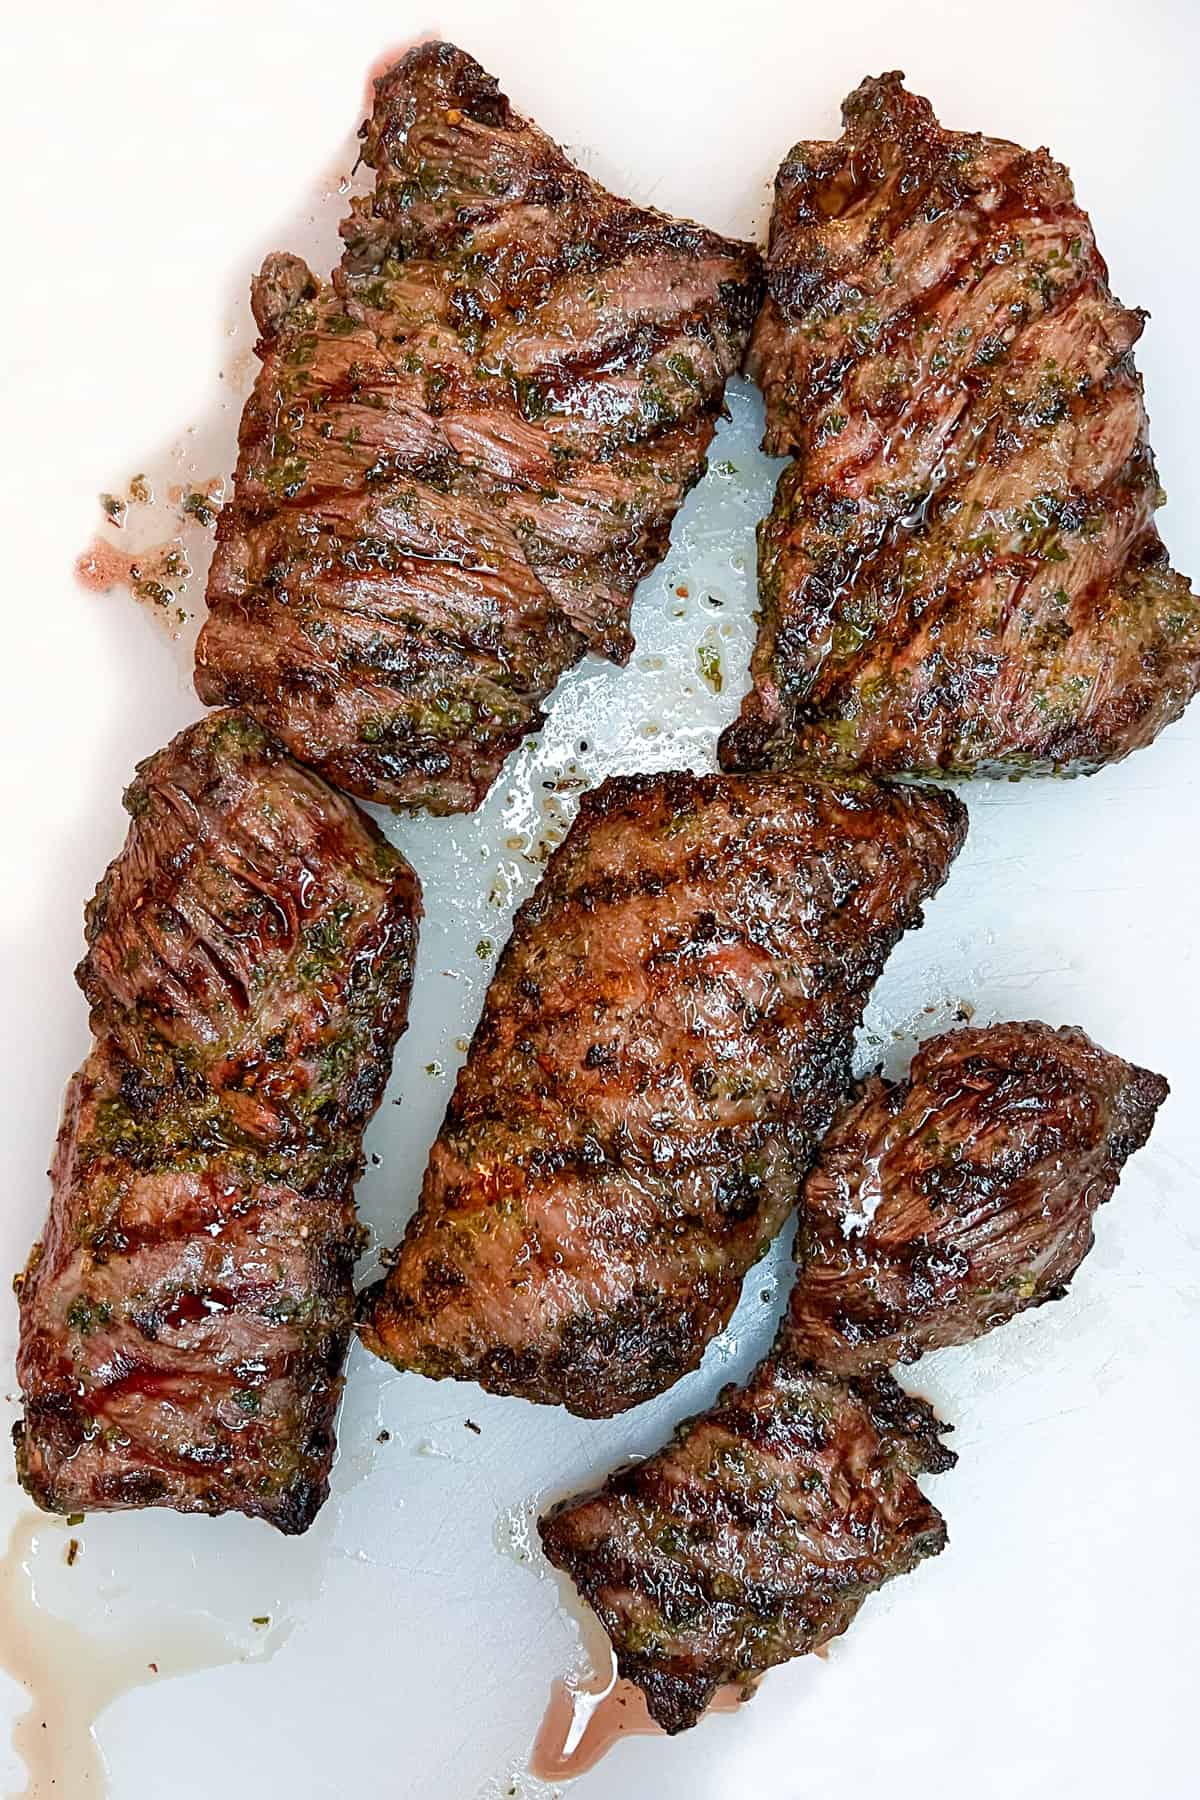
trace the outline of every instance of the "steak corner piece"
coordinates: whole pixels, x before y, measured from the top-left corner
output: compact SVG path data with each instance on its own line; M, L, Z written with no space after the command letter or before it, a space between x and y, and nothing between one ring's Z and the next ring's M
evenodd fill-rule
M714 1410L685 1422L665 1450L612 1476L598 1493L565 1504L538 1522L548 1560L567 1572L601 1620L613 1644L619 1673L643 1689L651 1717L670 1734L694 1725L721 1686L734 1683L747 1689L765 1669L822 1646L847 1628L870 1592L945 1548L945 1522L913 1478L922 1471L944 1471L956 1460L938 1439L942 1427L925 1401L909 1397L887 1373L848 1381L817 1369L772 1358L761 1365L746 1387L725 1391Z
M1161 502L1133 349L1144 320L1114 301L1087 215L1077 206L1068 173L1044 151L940 128L929 105L892 74L866 81L847 99L841 140L797 144L778 173L765 299L746 365L766 394L768 450L793 456L759 536L760 631L752 663L752 690L720 745L726 768L814 765L879 774L1086 774L1147 744L1186 706L1200 682L1200 606L1186 579L1172 570L1152 519Z
M832 1128L804 1188L797 1245L798 1273L779 1341L788 1353L845 1373L913 1359L928 1349L970 1341L1026 1309L1060 1297L1093 1242L1093 1214L1113 1194L1126 1159L1145 1143L1168 1089L1165 1079L1098 1048L1082 1031L1031 1022L949 1032L922 1045L902 1083L873 1078Z
M86 911L87 952L77 975L91 1005L93 1050L69 1086L53 1167L49 1223L19 1282L19 1376L25 1415L14 1431L20 1480L41 1507L67 1513L156 1505L192 1512L244 1511L289 1532L304 1531L327 1494L342 1363L353 1319L352 1269L361 1243L353 1202L364 1129L379 1101L407 1013L420 904L414 873L355 805L297 764L250 718L221 712L188 729L141 766L126 796L129 836Z
M388 1277L365 1296L363 1335L368 1346L397 1365L435 1377L457 1377L590 1416L612 1415L661 1391L694 1366L734 1309L744 1276L792 1212L803 1177L849 1081L853 1034L887 954L943 880L965 834L965 810L949 793L769 776L729 777L674 774L612 778L584 798L578 819L517 918L426 1172L420 1203Z
M537 127L515 113L491 76L451 44L420 44L378 79L361 155L376 175L373 195L352 203L341 267L323 284L295 256L270 256L252 289L262 368L243 417L233 502L221 512L195 677L203 701L241 705L269 726L296 756L351 793L389 805L453 812L478 806L507 754L541 721L540 702L589 648L622 662L633 649L628 620L634 587L664 556L673 515L702 470L728 376L739 367L762 287L756 250L614 196L573 165Z

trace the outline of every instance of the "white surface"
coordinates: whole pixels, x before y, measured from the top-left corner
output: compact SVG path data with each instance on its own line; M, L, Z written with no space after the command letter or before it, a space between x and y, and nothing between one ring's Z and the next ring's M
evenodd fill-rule
M1199 572L1195 202L1197 10L1190 0L1010 0L1003 6L693 4L338 6L244 0L200 7L114 0L102 7L26 7L5 17L9 61L0 126L9 174L5 324L3 766L9 787L3 913L5 1193L0 1265L18 1268L42 1223L60 1088L86 1047L85 1007L72 982L84 900L124 834L118 795L135 762L196 714L187 648L121 594L85 595L70 567L99 522L95 496L144 469L158 482L226 473L246 374L245 277L265 247L311 249L328 263L367 65L414 34L435 29L480 56L522 108L633 196L749 233L764 223L771 174L792 140L835 130L838 101L864 73L900 65L948 123L1048 144L1071 165L1122 297L1154 313L1140 352L1169 507L1162 525L1179 567ZM929 1484L951 1527L948 1554L875 1600L830 1657L773 1672L751 1706L676 1741L630 1740L575 1786L578 1800L722 1800L970 1794L1174 1799L1193 1794L1192 1695L1200 1571L1195 1533L1200 1055L1196 1048L1195 829L1200 708L1148 752L1090 782L973 789L971 840L922 933L902 945L878 990L876 1038L937 1029L965 996L979 1013L1081 1023L1113 1048L1168 1073L1174 1090L1149 1147L1132 1165L1069 1298L970 1349L929 1359L918 1379L957 1427L958 1470ZM658 1441L765 1347L776 1308L778 1253L700 1372L654 1405L602 1426L394 1373L354 1351L332 1502L308 1540L289 1545L249 1522L126 1517L87 1521L79 1563L64 1567L65 1528L48 1521L29 1560L43 1617L61 1614L135 1669L163 1658L159 1682L117 1700L97 1726L115 1800L340 1800L349 1793L442 1800L542 1793L520 1773L552 1679L578 1660L578 1626L525 1534L530 1508ZM772 470L752 452L755 400L743 390L715 459L735 462L694 494L665 569L638 598L636 663L625 675L589 663L564 684L539 747L519 755L477 818L393 827L425 879L428 905L412 1024L377 1125L361 1204L379 1242L398 1237L489 972L475 945L502 942L511 905L536 879L536 843L573 805L544 781L705 759L745 680L753 517L767 505ZM719 699L698 678L696 643L720 641L727 679ZM0 1596L10 1648L30 1605L20 1568ZM230 1665L169 1680L173 1641L191 1642L177 1659ZM1 1527L27 1511L5 1468ZM0 1359L10 1368L15 1308L3 1300ZM19 1790L21 1764L0 1747L0 1779ZM4 1719L22 1710L21 1689L1 1681Z

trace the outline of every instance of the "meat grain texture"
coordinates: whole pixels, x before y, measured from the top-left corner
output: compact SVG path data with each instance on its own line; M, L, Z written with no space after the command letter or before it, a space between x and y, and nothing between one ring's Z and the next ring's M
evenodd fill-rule
M1092 1244L1094 1212L1113 1194L1126 1159L1144 1145L1169 1087L1163 1078L1104 1051L1079 1030L1027 1022L950 1032L921 1045L904 1082L872 1078L834 1126L805 1185L797 1242L798 1271L778 1348L845 1373L914 1359L926 1350L970 1341L1029 1307L1060 1297Z
M675 511L702 471L728 376L739 367L760 294L760 261L754 248L616 197L575 167L544 133L514 112L492 77L451 44L420 44L378 79L361 155L377 177L371 197L353 202L341 265L325 284L294 256L269 256L252 290L262 368L243 418L233 500L221 514L195 677L203 701L243 706L270 727L296 756L354 794L389 805L452 812L478 806L507 754L541 721L540 705L561 675L590 649L623 662L633 649L628 620L634 587L663 556Z
M853 1033L888 953L942 882L965 834L965 810L947 793L795 778L664 775L612 778L584 797L578 819L515 923L427 1169L419 1206L388 1277L366 1296L363 1331L368 1346L400 1366L604 1417L665 1389L694 1365L733 1312L744 1276L787 1219L819 1142L849 1084Z
M362 1164L361 1136L380 1098L407 1014L420 904L415 875L358 807L292 761L254 720L226 711L194 725L142 765L124 800L132 819L127 840L86 910L87 945L77 976L91 1006L93 1050L70 1084L54 1162L49 1223L19 1282L22 1419L15 1432L19 1478L40 1506L67 1513L151 1505L260 1516L287 1533L305 1530L327 1493L341 1371L353 1317L352 1270L360 1245L352 1192Z
M1144 317L1119 305L1066 170L1044 151L940 127L930 107L892 74L866 81L847 99L841 140L796 144L777 175L765 299L747 361L766 398L768 450L793 456L759 536L760 631L752 662L753 689L720 744L723 767L756 768L810 761L825 769L933 775L1088 773L1147 744L1182 711L1200 683L1200 606L1186 579L1171 569L1153 519L1162 502L1133 351Z
M642 1687L653 1720L673 1734L694 1725L719 1688L733 1682L747 1689L766 1668L820 1647L845 1630L870 1592L945 1547L945 1522L914 1480L920 1472L948 1470L956 1458L940 1443L941 1426L926 1402L908 1397L886 1373L848 1381L812 1367L768 1358L745 1387L728 1389L710 1412L684 1422L664 1451L611 1477L600 1491L562 1506L538 1522L549 1561L568 1572L603 1623L613 1644L619 1674Z

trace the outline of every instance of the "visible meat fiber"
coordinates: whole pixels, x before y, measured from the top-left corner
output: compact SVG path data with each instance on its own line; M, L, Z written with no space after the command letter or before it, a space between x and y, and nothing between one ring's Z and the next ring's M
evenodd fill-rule
M1087 215L1077 205L1067 172L1044 151L944 129L894 73L864 82L845 104L845 135L836 143L798 143L778 172L766 295L747 361L767 400L767 449L798 458L783 476L759 541L760 631L752 662L752 691L720 744L723 767L750 768L809 762L834 771L954 773L1087 773L1149 743L1184 707L1200 682L1200 606L1186 579L1172 570L1152 520L1161 501L1133 351L1143 319L1114 301Z
M425 1175L420 1204L388 1277L365 1298L364 1341L381 1356L429 1376L461 1378L594 1417L615 1413L663 1390L694 1365L733 1311L745 1274L787 1219L822 1135L849 1083L853 1033L888 953L944 878L965 834L965 812L953 795L916 788L892 791L867 782L671 774L614 778L584 797L577 821L516 921Z
M870 1080L832 1129L805 1185L797 1244L798 1274L777 1348L845 1373L913 1359L933 1347L965 1343L1029 1307L1060 1297L1093 1241L1093 1214L1114 1192L1125 1160L1145 1143L1168 1089L1164 1079L1104 1051L1078 1030L1021 1023L950 1032L919 1047L906 1081Z
M377 176L373 196L353 203L341 266L324 285L294 256L269 257L252 291L263 366L243 418L233 502L221 514L195 677L203 701L242 705L278 734L294 754L352 793L390 805L449 812L476 807L561 674L591 648L622 662L630 654L629 612L635 585L663 557L674 513L702 470L727 378L739 365L760 292L759 260L753 248L615 197L574 166L538 128L515 113L491 76L451 44L421 44L380 77L361 155Z
M21 1332L17 1371L26 1410L15 1432L19 1478L40 1506L66 1513L150 1505L261 1516L285 1532L304 1531L327 1493L340 1374L353 1316L352 1268L361 1243L353 1203L364 1129L379 1101L407 1013L420 904L414 873L355 805L298 765L251 719L226 711L193 726L141 766L126 796L130 834L87 909L87 952L77 974L91 1007L94 1048L70 1084L53 1167L50 1221L18 1284Z
M956 1458L939 1443L940 1425L926 1402L908 1397L886 1373L850 1382L811 1367L769 1358L742 1389L728 1388L712 1411L685 1422L664 1451L611 1477L599 1492L568 1503L538 1522L547 1557L570 1576L600 1618L613 1643L619 1673L643 1688L651 1717L672 1734L694 1725L721 1685L746 1684L767 1668L817 1648L845 1630L870 1592L945 1547L945 1521L915 1483L917 1473L951 1468Z

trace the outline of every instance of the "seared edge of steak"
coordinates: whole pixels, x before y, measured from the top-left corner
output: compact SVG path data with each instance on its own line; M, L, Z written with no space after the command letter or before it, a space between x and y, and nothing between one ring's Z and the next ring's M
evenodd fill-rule
M965 809L946 792L788 778L661 775L613 778L583 798L578 819L514 922L426 1173L419 1206L388 1276L363 1297L363 1341L390 1361L433 1377L455 1377L590 1416L606 1416L649 1398L695 1365L734 1309L744 1276L788 1217L821 1137L849 1083L853 1034L888 953L944 879L966 831Z
M21 1333L17 1368L26 1411L15 1431L19 1477L38 1504L61 1513L164 1503L186 1511L246 1511L290 1532L305 1530L327 1493L341 1370L353 1316L352 1270L361 1242L353 1205L363 1131L379 1101L406 1018L421 902L414 872L356 806L289 758L256 722L223 712L194 725L141 766L126 796L130 832L87 909L88 950L78 976L92 1007L93 1051L70 1085L53 1166L50 1220L18 1283Z
M221 515L195 677L202 700L242 705L267 722L297 756L352 792L387 804L453 812L478 805L506 756L541 719L540 702L589 647L622 661L632 651L628 614L635 585L662 557L677 506L700 475L728 376L739 366L762 286L756 250L608 194L508 103L492 77L451 44L422 44L378 79L362 155L377 177L371 197L353 201L341 267L323 284L294 256L269 257L251 292L263 367L243 417L234 498Z
M1028 1022L952 1031L920 1045L905 1081L871 1078L830 1131L804 1187L796 1252L799 1268L779 1341L782 1348L842 1372L913 1360L926 1350L969 1341L1028 1308L1060 1297L1093 1242L1093 1214L1113 1194L1126 1159L1145 1143L1169 1086L1163 1078L1100 1049L1083 1031Z
M566 1572L598 1615L613 1643L619 1674L642 1687L652 1718L671 1734L692 1726L723 1684L749 1685L762 1670L820 1647L845 1630L870 1592L945 1547L945 1521L915 1483L917 1473L949 1469L956 1458L939 1442L943 1427L925 1401L909 1397L886 1373L849 1380L775 1356L763 1362L745 1387L725 1389L714 1409L684 1422L664 1451L610 1476L599 1492L562 1504L538 1522L549 1561Z

